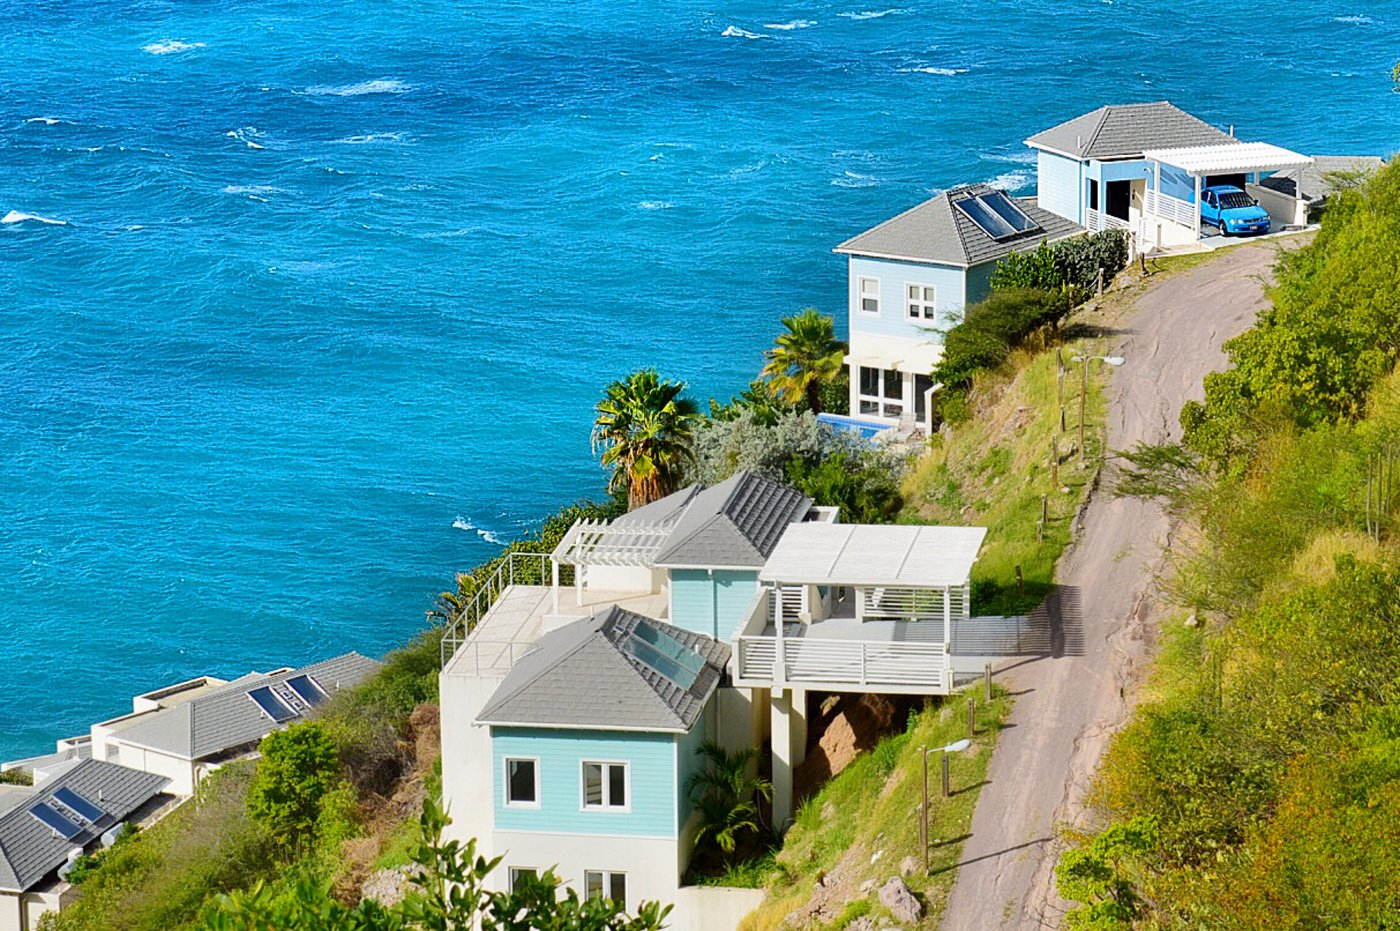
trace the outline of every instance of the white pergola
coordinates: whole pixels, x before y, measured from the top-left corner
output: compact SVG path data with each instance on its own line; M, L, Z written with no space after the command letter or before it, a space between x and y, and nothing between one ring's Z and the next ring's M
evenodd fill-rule
M783 590L786 585L839 586L855 588L857 618L931 620L940 615L944 623L944 642L950 642L955 600L960 619L970 615L969 593L970 573L987 531L980 527L801 523L788 528L758 575L761 581L773 584L777 635L782 638Z
M575 522L551 554L555 613L559 610L560 565L575 566L575 588L582 594L585 581L585 570L592 566L649 568L674 529L675 519L659 522L645 522L623 518L613 522L585 519Z
M1149 150L1143 153L1144 158L1154 164L1154 197L1150 199L1156 209L1149 211L1163 219L1186 226L1179 200L1161 194L1161 169L1164 164L1175 167L1193 178L1194 199L1190 207L1190 225L1199 239L1201 225L1200 202L1204 178L1213 175L1271 172L1296 170L1296 198L1301 200L1303 189L1303 170L1314 163L1314 158L1271 144L1260 142L1244 142Z

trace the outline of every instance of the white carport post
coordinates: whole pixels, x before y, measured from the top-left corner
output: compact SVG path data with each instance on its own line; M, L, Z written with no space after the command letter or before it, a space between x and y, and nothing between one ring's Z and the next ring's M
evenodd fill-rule
M944 598L944 642L947 648L951 648L952 637L951 636L951 621L952 617L951 606L951 587L945 585L943 590Z
M1200 174L1193 174L1194 188L1194 228L1196 241L1199 241L1201 232L1201 209L1202 179Z
M551 558L552 574L552 594L553 612L557 617L560 608L559 597L560 573L560 563L555 559Z
M772 825L782 833L792 815L793 793L793 691L783 688L776 688L771 692L770 701L771 717L770 740L772 755Z
M1155 191L1153 199L1153 229L1152 242L1154 248L1160 247L1161 231L1160 213L1162 192L1161 185L1161 162L1154 159L1154 183Z

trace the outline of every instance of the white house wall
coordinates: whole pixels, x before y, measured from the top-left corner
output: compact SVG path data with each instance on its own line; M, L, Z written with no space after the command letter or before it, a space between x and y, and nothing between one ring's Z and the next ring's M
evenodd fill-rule
M107 748L101 758L134 769L167 777L171 781L165 791L180 796L191 796L195 787L195 764L191 761L122 741L118 738L108 737ZM109 751L113 745L118 749L114 759Z
M660 592L664 574L645 567L611 566L591 566L584 569L585 585L593 589L626 592Z
M1083 167L1079 161L1042 150L1037 150L1037 204L1041 208L1078 223L1083 222L1081 193L1084 185Z
M492 749L489 728L476 726L471 723L502 680L469 676L441 675L440 692L443 800L452 821L446 832L448 837L462 841L478 837L478 853L489 857L494 825L492 759Z
M494 838L495 854L504 857L501 865L488 881L492 888L505 890L511 867L543 870L553 867L558 877L584 895L584 871L597 870L626 873L627 878L627 908L634 911L641 901L655 900L670 904L675 901L678 888L678 841L674 838L656 838L497 831Z

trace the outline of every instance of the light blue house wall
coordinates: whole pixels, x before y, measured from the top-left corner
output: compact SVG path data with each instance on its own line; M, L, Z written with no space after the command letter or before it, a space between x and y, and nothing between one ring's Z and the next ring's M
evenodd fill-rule
M677 837L678 811L677 748L675 735L649 733L574 731L534 728L492 727L495 829L501 831L670 838ZM629 763L630 811L583 810L582 797L582 762L587 761ZM536 809L505 805L505 759L518 757L539 759L540 803Z
M1164 164L1161 168L1161 193L1171 196L1190 203L1195 203L1195 182L1192 176L1180 169L1173 166Z
M968 268L966 275L966 299L968 304L973 304L985 298L991 291L990 281L996 267L997 262L990 262Z
M1094 160L1089 163L1089 176L1098 179L1102 184L1111 181L1152 179L1154 171L1153 164L1141 159L1135 160L1105 162Z
M1079 223L1083 222L1081 206L1083 202L1082 193L1085 183L1083 168L1079 161L1042 150L1037 150L1037 204L1042 208Z
M852 255L849 260L848 295L850 329L854 333L927 341L940 339L934 328L947 328L953 316L960 315L965 302L965 269L955 266L874 259ZM937 320L916 324L909 319L906 303L906 289L909 284L932 285L936 290ZM861 278L876 279L880 286L879 314L872 315L862 311L858 291Z
M686 790L686 785L691 775L704 768L704 762L697 752L700 745L709 737L713 736L711 721L714 706L713 702L707 707L688 734L676 738L678 778L676 784L676 790L678 794L678 811L677 832L683 827L695 808Z
M671 624L695 633L703 634L725 642L732 642L757 592L758 585L757 572L753 570L688 570L670 570L671 588Z

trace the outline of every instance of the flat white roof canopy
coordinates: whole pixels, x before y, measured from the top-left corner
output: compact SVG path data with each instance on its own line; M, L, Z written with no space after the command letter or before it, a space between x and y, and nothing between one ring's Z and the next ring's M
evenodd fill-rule
M788 527L758 576L761 580L786 584L800 584L939 588L965 585L987 531L980 527L800 523Z
M846 355L845 362L913 374L929 375L942 356L942 346L931 341L934 333L930 332L930 340L925 343L912 342L906 339L863 335L861 341L861 351L858 355L853 353Z
M1145 159L1177 167L1192 175L1223 174L1258 171L1270 171L1304 167L1313 164L1313 158L1268 143L1258 142L1239 143L1150 150L1143 153Z

